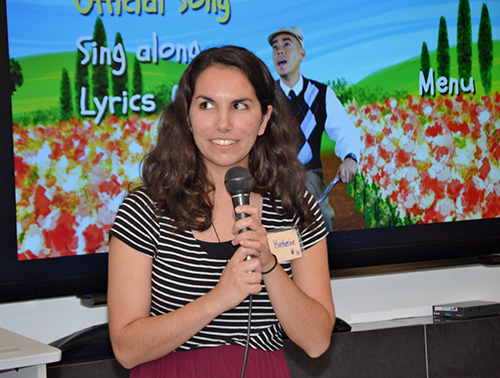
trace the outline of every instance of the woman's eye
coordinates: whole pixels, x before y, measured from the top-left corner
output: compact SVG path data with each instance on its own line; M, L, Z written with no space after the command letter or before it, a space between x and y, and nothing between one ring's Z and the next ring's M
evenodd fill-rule
M200 104L201 109L211 109L213 108L213 104L209 103L211 102L205 101Z

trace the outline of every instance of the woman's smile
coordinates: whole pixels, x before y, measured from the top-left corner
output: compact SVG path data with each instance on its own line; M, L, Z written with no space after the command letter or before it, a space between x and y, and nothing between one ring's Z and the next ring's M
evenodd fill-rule
M219 146L229 146L234 144L237 143L237 140L229 139L211 139L212 143Z

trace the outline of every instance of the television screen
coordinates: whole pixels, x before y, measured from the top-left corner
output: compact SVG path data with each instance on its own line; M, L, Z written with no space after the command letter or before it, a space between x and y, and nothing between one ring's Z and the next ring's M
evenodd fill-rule
M2 161L0 279L0 301L103 292L106 282L108 230L130 183L139 181L140 160L154 144L159 111L175 96L176 85L186 66L201 50L230 43L248 48L266 63L278 81L268 36L280 27L301 27L305 56L301 64L301 74L332 89L359 136L356 177L347 183L333 181L344 156L337 156L341 141L327 130L320 134L319 152L325 185L332 184L326 196L335 214L328 239L331 271L392 264L468 258L498 253L500 221L500 1L477 2L420 0L397 4L391 1L354 1L344 4L328 1L276 1L258 5L251 1L182 1L1 0L1 157Z

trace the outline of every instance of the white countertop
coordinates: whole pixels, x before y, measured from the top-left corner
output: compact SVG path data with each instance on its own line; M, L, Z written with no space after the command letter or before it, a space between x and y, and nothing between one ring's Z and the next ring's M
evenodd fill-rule
M8 370L30 366L50 363L59 361L61 358L61 351L56 348L4 329L0 327L0 370Z

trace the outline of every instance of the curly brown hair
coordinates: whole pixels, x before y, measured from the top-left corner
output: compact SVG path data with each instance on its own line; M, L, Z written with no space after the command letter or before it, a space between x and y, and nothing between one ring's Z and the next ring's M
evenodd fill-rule
M270 193L271 203L275 206L277 198L281 200L284 214L288 216L299 215L299 228L305 227L313 222L314 217L304 197L305 190L305 173L304 168L297 158L298 148L297 138L298 126L293 120L284 95L277 89L275 81L266 65L250 51L235 45L203 50L190 64L181 77L174 101L165 108L160 118L157 145L143 160L142 171L143 185L156 203L158 214L172 217L179 232L188 229L200 231L208 229L212 222L212 205L209 193L215 189L210 179L202 157L195 143L188 124L188 115L197 79L204 70L213 65L220 65L238 68L246 75L253 87L261 106L263 115L270 104L274 108L264 134L258 137L249 157L249 170L253 180L252 191L259 194Z

